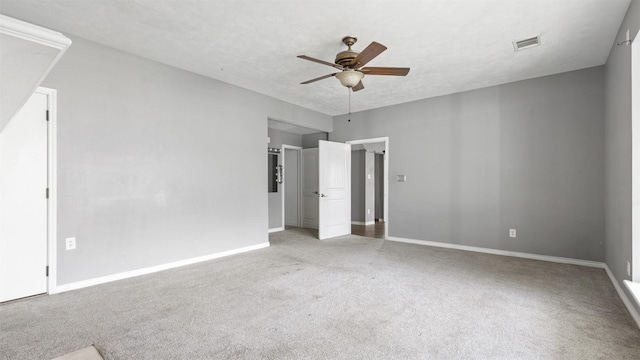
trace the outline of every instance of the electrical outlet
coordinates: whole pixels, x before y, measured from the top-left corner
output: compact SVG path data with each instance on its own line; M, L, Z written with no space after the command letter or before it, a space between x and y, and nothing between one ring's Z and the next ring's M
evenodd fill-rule
M630 261L627 261L627 276L631 276L631 265Z
M76 238L74 237L70 237L72 238L66 238L65 241L66 246L66 250L72 250L76 248Z
M516 238L516 229L509 229L509 237L512 238Z
M370 209L367 209L367 213L369 216L371 212Z

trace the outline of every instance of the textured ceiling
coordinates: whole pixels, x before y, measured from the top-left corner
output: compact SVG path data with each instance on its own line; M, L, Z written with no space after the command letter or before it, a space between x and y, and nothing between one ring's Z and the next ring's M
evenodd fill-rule
M412 68L407 77L367 76L363 81L366 88L352 95L352 112L605 64L630 0L602 0L406 1L290 1L104 0L1 0L0 13L65 33L81 37L138 55L239 86L330 115L344 114L348 111L347 89L331 78L307 85L298 85L303 81L334 72L330 67L296 58L300 53L332 62L336 53L344 49L341 38L347 34L360 39L353 49L360 51L373 40L386 45L389 49L370 62L368 66L404 66ZM512 41L540 35L543 45L517 53L513 51Z

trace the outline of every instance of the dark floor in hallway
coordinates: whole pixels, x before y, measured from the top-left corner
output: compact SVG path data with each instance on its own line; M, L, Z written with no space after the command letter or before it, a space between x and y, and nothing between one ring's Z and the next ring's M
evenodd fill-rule
M353 235L357 235L374 238L384 239L385 231L385 222L376 221L373 225L356 225L352 224L351 228L351 232Z

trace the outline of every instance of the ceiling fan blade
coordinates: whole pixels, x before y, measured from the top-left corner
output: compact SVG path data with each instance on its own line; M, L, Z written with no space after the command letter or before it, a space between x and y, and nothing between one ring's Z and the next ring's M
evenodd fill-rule
M344 69L343 66L325 61L314 58L304 55L299 55L296 57L303 59L318 63L326 65L342 70Z
M368 75L383 75L402 76L406 76L409 72L411 68L406 68L384 67L366 67L359 70Z
M352 91L358 91L364 89L364 86L361 80L356 86L352 87Z
M357 69L363 66L370 61L376 57L381 53L387 49L384 45L381 44L374 41L361 52L351 61L350 65L355 69Z
M316 78L309 80L306 81L301 83L302 84L308 84L317 81L327 78L335 76L338 73L334 73L330 74Z

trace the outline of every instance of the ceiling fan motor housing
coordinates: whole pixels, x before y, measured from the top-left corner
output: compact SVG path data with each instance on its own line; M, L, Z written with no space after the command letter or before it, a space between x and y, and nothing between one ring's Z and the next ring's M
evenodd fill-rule
M349 65L351 62L359 53L351 49L351 46L357 42L357 38L352 36L345 36L342 41L349 49L342 51L337 54L335 60L335 64L337 64L346 67L350 67Z
M350 67L351 62L359 53L350 49L337 53L337 55L335 61L336 64L346 67Z

